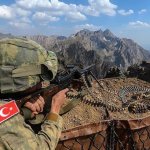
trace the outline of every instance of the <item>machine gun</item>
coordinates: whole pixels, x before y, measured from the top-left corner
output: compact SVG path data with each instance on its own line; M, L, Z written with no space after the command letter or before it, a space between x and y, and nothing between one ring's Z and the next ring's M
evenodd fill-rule
M52 83L51 84L45 88L42 88L33 93L32 93L16 102L19 108L21 108L22 111L24 115L27 120L31 118L31 111L28 109L23 107L22 109L23 104L33 97L37 96L39 94L44 97L45 103L45 105L42 114L44 114L44 116L50 111L51 103L51 98L57 93L61 90L65 88L81 88L81 87L83 84L84 83L80 80L83 75L89 87L91 84L88 78L88 77L91 73L92 77L93 75L91 71L94 66L95 65L91 65L85 68L83 68L73 65L67 65L65 71L58 72L54 80L50 82ZM34 121L32 121L31 122L33 125L34 123ZM36 123L34 124L38 123L35 121ZM68 109L67 111L69 111Z

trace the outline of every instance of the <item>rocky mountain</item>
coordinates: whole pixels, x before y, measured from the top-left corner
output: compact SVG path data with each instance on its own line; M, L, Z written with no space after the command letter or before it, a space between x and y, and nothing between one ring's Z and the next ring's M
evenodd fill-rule
M28 37L25 38L29 38L35 41L44 47L48 50L49 48L50 47L55 45L58 41L64 40L67 38L64 36L50 36L40 35L37 35Z
M11 33L7 34L0 33L0 39L8 37L13 37L13 35L9 34Z
M148 61L150 60L150 52L146 50L132 40L131 39L123 38L119 38L113 34L110 30L108 30L108 29L104 31L100 30L96 31L82 30L73 35L66 37L52 36L48 37L42 36L33 36L27 37L36 41L46 48L47 50L51 50L57 53L59 60L61 64L69 64L67 63L81 64L82 66L86 66L91 64L95 64L95 72L98 78L103 77L110 67L115 66L116 66L122 69L126 69L129 66L134 64L139 63L143 60Z
M150 52L146 50L132 40L131 39L123 38L119 38L113 34L109 29L108 31L108 29L104 31L100 30L96 31L82 30L68 37L60 36L48 36L38 35L25 37L31 39L37 42L47 49L47 50L51 50L57 53L59 59L60 65L65 64L79 64L83 66L87 66L92 64L96 64L95 65L94 71L97 77L100 78L104 76L110 67L115 66L119 67L121 69L125 69L129 66L138 63L142 62L143 60L148 61L150 61Z

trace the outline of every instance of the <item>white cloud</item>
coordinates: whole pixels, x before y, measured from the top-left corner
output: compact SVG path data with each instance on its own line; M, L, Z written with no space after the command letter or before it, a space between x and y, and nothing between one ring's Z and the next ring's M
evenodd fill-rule
M130 9L127 11L126 11L122 9L123 10L118 10L118 13L121 15L125 16L130 15L134 13L134 11Z
M14 14L11 7L5 5L1 5L3 6L0 6L0 18L6 19L10 19L15 16L14 15Z
M20 21L23 23L25 23L30 24L31 22L31 20L29 18L25 17L21 17Z
M79 31L83 29L94 30L92 31L98 30L102 27L91 24L83 24L81 25L76 25L75 28L76 31Z
M29 26L29 23L31 26L30 22L31 24L31 19L30 21L29 17L31 14L31 12L27 10L25 10L16 6L14 3L13 5L9 6L4 5L0 6L0 18L5 19L6 19L8 20L8 24L13 27L19 28L23 28Z
M24 8L28 9L37 8L50 8L51 6L51 4L49 0L16 0L16 4L21 7Z
M66 17L68 17L75 20L85 20L85 16L83 15L99 16L100 14L104 14L107 15L112 16L116 14L116 10L117 6L111 3L110 0L88 0L89 4L90 5L84 6L86 5L67 4L58 0L50 0L52 1L46 0L16 0L16 4L21 7L28 9L33 9L33 8L39 11L39 10L42 11L42 8L48 11L52 12L52 14L62 15ZM78 15L75 17L74 13ZM70 15L67 14L72 14L72 18ZM58 12L60 13L57 13Z
M145 13L147 10L146 9L142 9L137 13L141 14Z
M55 14L61 16L66 16L64 17L68 19L67 20L73 21L77 21L86 20L86 16L78 10L78 6L74 4L66 4L63 2L61 2L57 0L51 0L51 7L52 5L51 10L52 14Z
M16 21L12 21L8 23L10 24L10 25L16 28L24 28L29 27L29 24L24 22Z
M72 20L70 21L75 20L85 20L86 17L78 10L78 6L74 4L67 4L63 2L56 0L50 0L52 1L46 0L17 0L17 5L30 10L33 9L37 9L34 11L41 11L41 12L46 10L48 12L44 12L42 13L48 13L48 17L50 12L52 16L50 17L55 17L56 19L56 16L66 16L64 17Z
M111 3L110 0L88 0L88 4L87 5L68 4L59 0L15 0L15 3L9 6L4 5L0 6L0 18L4 18L10 21L8 23L12 26L19 27L23 26L32 25L32 21L39 21L41 25L42 24L46 24L50 22L54 22L64 18L69 22L70 21L84 21L87 19L87 15L90 16L98 16L102 14L112 16L116 14L116 12L117 6Z
M17 16L27 16L31 15L31 11L20 8L15 5L12 7L12 8L14 12L14 14L15 12Z
M4 5L0 6L0 18L6 19L8 20L8 24L15 27L22 27L26 26L31 23L31 21L28 16L32 13L31 12L23 9L21 8L19 8L14 4L10 6L6 6ZM17 23L16 21L17 19Z
M139 21L135 21L137 22L129 22L129 25L135 27L150 27L150 24L145 22Z
M54 17L50 15L47 14L49 13L43 12L37 12L33 15L33 19L40 21L52 22L60 20L59 19L58 17Z
M89 4L89 6L84 6L80 5L80 9L83 9L83 13L84 12L89 15L95 16L99 16L100 14L104 14L110 16L114 16L116 13L117 6L113 4L108 0L88 0Z
M71 19L71 21L81 21L86 20L86 16L82 14L79 12L68 12L67 17L69 19Z

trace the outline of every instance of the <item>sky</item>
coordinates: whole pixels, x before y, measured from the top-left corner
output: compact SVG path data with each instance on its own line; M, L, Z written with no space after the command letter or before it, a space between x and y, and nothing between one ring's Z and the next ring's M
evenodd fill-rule
M99 30L103 30L109 29L112 33L121 38L129 38L133 40L146 49L150 51L150 0L0 0L0 32L5 34L10 33L14 35L48 35L46 36L54 35L58 35L69 36L83 29L88 29L92 31Z

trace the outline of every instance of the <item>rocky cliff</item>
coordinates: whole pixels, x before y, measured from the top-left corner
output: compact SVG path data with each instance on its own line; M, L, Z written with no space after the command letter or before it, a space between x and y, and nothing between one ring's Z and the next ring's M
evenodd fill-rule
M82 30L73 35L69 37L49 36L51 37L39 36L35 36L27 37L36 41L42 45L48 50L52 50L52 51L56 52L59 57L61 64L63 63L66 64L70 63L81 64L85 66L92 64L96 64L95 67L95 72L98 78L99 77L103 77L108 69L112 66L116 66L122 68L120 69L125 69L129 66L133 64L141 62L142 60L149 61L150 59L150 52L144 49L132 40L130 39L122 38L122 39L115 36L112 32L108 29L104 31L100 30L96 31Z

